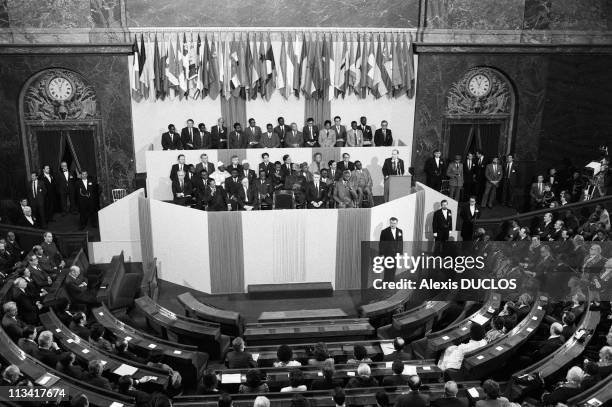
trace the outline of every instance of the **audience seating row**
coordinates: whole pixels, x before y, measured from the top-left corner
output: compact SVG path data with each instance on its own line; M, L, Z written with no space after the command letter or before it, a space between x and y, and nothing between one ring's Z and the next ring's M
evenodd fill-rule
M195 298L190 292L186 292L177 296L178 301L185 309L186 317L196 318L205 321L214 322L220 324L222 334L228 335L233 337L242 335L244 328L244 320L238 312L225 310L214 307L208 304L203 303Z
M370 318L372 320L394 312L395 310L402 309L405 303L409 301L412 296L413 292L412 290L399 290L388 298L363 305L358 308L358 312L361 317Z
M598 383L580 394L568 400L567 405L581 407L587 407L608 406L612 401L612 373Z

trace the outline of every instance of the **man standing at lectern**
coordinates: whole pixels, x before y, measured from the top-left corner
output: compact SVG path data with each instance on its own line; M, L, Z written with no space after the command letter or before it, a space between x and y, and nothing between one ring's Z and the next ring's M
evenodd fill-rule
M391 257L395 258L396 254L401 253L403 249L403 235L402 230L397 227L398 219L392 216L389 221L389 226L381 231L379 245L379 256ZM396 268L395 264L391 267L385 267L383 279L385 281L394 281Z
M396 148L392 152L392 158L386 158L383 165L382 171L384 178L384 199L386 203L389 199L389 176L403 176L405 171L404 166L403 160L399 158L399 152Z

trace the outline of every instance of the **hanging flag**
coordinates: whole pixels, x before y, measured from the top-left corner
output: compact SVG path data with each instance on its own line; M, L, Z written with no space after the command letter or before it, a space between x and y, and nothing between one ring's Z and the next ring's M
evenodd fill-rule
M413 48L411 38L407 40L405 35L404 37L404 46L405 50L404 54L406 58L404 73L405 77L405 84L406 92L409 98L413 98L415 91L415 82L414 61Z
M322 61L321 81L320 98L324 98L326 95L329 101L335 97L333 83L334 81L335 69L333 57L333 40L330 33L330 37L329 40L325 34L323 35L322 54L321 62Z
M163 85L163 79L161 75L161 71L162 71L160 63L160 58L161 59L159 50L159 46L157 36L155 33L154 40L153 68L154 82L154 87L153 87L156 99L163 99L162 94L161 96Z
M266 100L269 101L275 89L276 85L276 62L274 56L274 52L272 46L271 39L268 33L267 48L265 56L266 77L265 82L266 92L265 90Z
M218 67L219 93L219 95L224 95L224 87L226 75L225 76L226 67L225 69L226 63L226 57L227 59L225 48L225 42L221 38L221 34L219 34L219 38L216 42L217 53Z
M188 63L185 44L186 44L186 40L185 36L181 42L180 36L177 35L177 39L176 50L177 57L176 59L179 83L178 92L179 100L182 100L188 90L187 83L186 64L188 67Z
M211 56L211 50L209 44L208 37L206 34L205 36L202 48L202 63L201 68L202 76L201 74L203 87L202 94L202 98L209 95L211 86L211 71L212 67Z
M396 97L400 96L403 92L403 80L404 76L403 72L404 64L404 56L402 50L402 43L401 38L397 37L394 42L395 46L395 50L393 56L393 72L392 76L393 96Z
M361 81L365 79L365 75L362 72L362 68L365 69L362 65L363 65L363 44L361 41L361 35L357 34L357 39L355 59L355 80L353 86L353 93L356 95L361 96Z
M394 47L392 42L384 35L383 37L384 39L382 53L382 59L381 74L383 82L389 94L392 90L393 86L392 82L393 66L393 57Z
M218 62L219 56L217 49L217 45L213 35L210 42L210 47L208 69L208 80L209 84L208 89L208 94L214 101L220 93L220 84L219 61Z
M150 76L148 72L147 66L146 47L143 34L141 34L140 44L140 51L138 60L139 70L139 76L141 93L144 99L148 99L149 95L149 80Z
M194 90L193 92L190 92L190 96L194 99L206 96L203 94L204 86L204 78L203 78L205 67L205 61L203 61L204 45L199 34L198 34L195 48L196 50L196 68L197 74L195 80L195 86L193 86Z
M139 48L137 36L135 36L133 47L134 54L132 64L132 78L131 82L132 86L132 98L138 102L142 100L140 76L139 59L140 61L139 52Z
M346 77L346 84L345 84L347 92L346 91L347 95L349 91L353 91L357 75L355 61L356 63L356 42L351 39L348 44L350 49L349 50L349 54L348 67Z
M166 40L162 34L162 39L159 44L160 48L159 47L160 57L160 69L161 75L163 79L162 84L161 94L163 99L169 95L170 86L167 74L168 60L168 44Z
M226 99L229 100L231 96L233 76L234 64L232 58L232 52L230 38L226 38L223 43L224 44L223 49L224 78L223 83L223 94Z
M346 41L346 36L344 33L342 40L338 35L334 44L334 64L333 83L330 83L330 87L333 86L333 92L330 90L330 94L333 93L336 98L340 95L344 96L344 92L343 89L346 82L348 58L349 56ZM331 77L331 71L330 73L330 79Z
M380 98L388 93L388 88L385 83L384 74L386 74L384 64L384 57L382 47L382 41L380 35L379 35L377 48L376 53L376 60L374 72L374 79L375 97Z
M376 62L376 49L374 41L374 35L370 33L370 40L368 48L367 57L366 62L367 66L365 82L366 90L368 90L368 88L371 93L374 89L374 81Z
M246 43L246 50L245 59L246 71L245 86L246 94L249 99L256 99L257 95L257 82L259 79L259 77L257 69L257 65L254 61L254 56L252 44L249 34L247 32Z
M289 34L288 38L287 55L287 67L286 82L287 80L286 89L286 100L292 94L299 97L299 93L300 83L299 85L300 73L299 68L296 56L295 40Z
M259 91L262 97L266 97L266 81L267 77L266 52L266 47L264 42L263 35L262 35L258 44L259 48L258 55L258 59L259 63L258 66L260 79L259 84Z
M312 65L313 73L312 73L314 88L314 97L321 98L323 94L325 86L324 79L324 72L323 53L324 37L321 41L318 34L315 34L314 52L311 56Z
M290 62L288 60L289 58L287 54L285 38L283 33L281 36L281 43L280 54L275 52L276 56L275 60L276 64L276 88L283 97L287 100L286 90L288 81L287 74L287 66Z
M156 81L155 64L156 58L155 54L156 50L156 45L151 39L149 35L146 43L147 53L148 56L145 63L145 71L148 77L149 100L155 101L157 99L156 88Z

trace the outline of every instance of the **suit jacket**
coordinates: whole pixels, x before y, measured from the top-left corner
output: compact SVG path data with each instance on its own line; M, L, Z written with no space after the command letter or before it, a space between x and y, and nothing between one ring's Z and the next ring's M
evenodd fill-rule
M260 127L258 126L254 126L253 131L250 126L245 128L244 133L246 135L248 142L248 147L258 147L262 136L262 132Z
M249 184L253 184L257 178L257 174L254 170L250 169L249 169L247 174L245 174L245 170L244 167L242 171L240 174L242 178L248 178L249 182Z
M48 256L51 263L54 267L58 267L63 259L62 255L54 242L48 243L42 241L41 246L43 248L43 252Z
M248 187L246 193L245 192L244 187L241 186L236 192L235 196L237 201L237 206L239 210L244 210L246 205L255 207L256 210L259 205L257 191L255 187L251 186Z
M446 173L447 177L449 177L449 186L462 187L464 183L463 165L460 163L458 164L453 162L448 165Z
M215 170L215 166L213 163L207 162L206 168L204 168L204 166L202 162L201 162L196 165L195 170L196 178L198 178L201 171L204 169L210 174L214 172Z
M230 351L227 355L225 361L226 366L230 369L254 368L258 366L249 352L244 352Z
M392 132L390 129L386 129L385 134L384 136L383 133L383 129L377 129L375 132L374 138L374 142L375 146L391 146L393 145L393 141Z
M334 129L324 129L319 132L319 143L321 147L334 147L336 143L337 135Z
M355 187L368 188L372 189L373 182L370 174L368 170L363 167L360 173L359 170L354 170L351 175L350 181Z
M44 205L47 193L47 189L45 184L42 180L38 179L37 182L36 193L36 197L34 197L33 185L33 181L29 181L27 188L27 194L26 196L31 207L36 204L40 205Z
M448 238L450 231L452 227L452 214L450 209L447 209L447 217L445 218L443 214L442 209L439 209L434 212L432 222L433 232L437 234L437 239L444 238Z
M219 148L227 148L228 132L227 127L223 125L220 130L218 125L214 125L211 129L211 134L212 148L216 149Z
M397 160L396 168L395 172L393 169L393 165L392 158L386 158L384 162L382 170L383 174L386 177L392 175L404 175L405 171L404 162L403 160L399 158Z
M485 172L485 178L490 182L499 181L502 179L503 171L501 164L497 164L496 169L495 171L494 166L492 163L487 165Z
M336 136L336 145L340 146L339 145L339 143L341 143L343 147L346 143L347 137L347 131L346 126L342 125L339 126L339 128L333 124L331 128L335 130Z
M434 178L441 178L444 173L445 175L445 162L441 157L436 165L435 157L430 157L425 163L425 172L428 180L427 183L428 185Z
M181 142L184 149L188 150L201 148L202 140L200 134L199 129L192 127L192 133L193 139L191 140L188 127L186 127L181 130Z
M204 179L199 176L195 176L191 182L192 192L192 196L194 196L195 197L197 202L201 204L203 202L204 198L204 194L207 183L208 178Z
M177 179L172 182L172 191L174 199L173 199L175 203L184 204L187 196L193 195L193 187L191 181L185 178L184 180L182 188L178 179ZM180 193L184 194L183 198L176 196Z
M242 171L242 165L240 164L236 164L235 168L233 164L229 164L229 165L224 168L226 168L226 172L231 176L231 172L234 168L235 169L238 171L239 175L239 177L241 177Z
M341 174L345 171L344 170L354 171L355 167L353 162L351 161L350 160L347 164L343 161L339 161L337 164L337 172L338 170Z
M411 391L406 394L400 397L404 397L409 400L406 405L413 407L428 407L430 404L430 400L428 395L419 392Z
M273 132L268 135L267 131L261 135L260 145L264 148L276 148L281 147L281 142L279 137L277 133L273 131Z
M181 136L176 132L171 134L170 135L170 131L162 133L161 144L163 150L178 150L182 149Z
M398 386L408 385L409 379L408 381L409 376L393 374L394 375L390 376L384 377L382 383L383 387L387 387L387 388L391 387L394 388Z
M204 149L209 149L213 148L213 142L211 133L207 131L200 131L201 143L199 148Z
M282 146L285 146L285 141L284 139L286 135L292 131L291 126L290 126L286 124L282 126L278 125L274 127L273 132L276 133Z
M302 147L303 145L303 135L301 132L297 131L295 132L291 131L287 133L286 132L284 143L286 147Z
M318 140L319 136L319 130L317 126L313 125L312 128L312 132L311 134L310 128L307 124L306 126L304 126L302 131L303 137L304 146L310 147L314 147L319 146Z
M307 184L306 189L306 198L309 208L314 208L310 202L317 202L322 201L323 203L319 208L325 208L328 201L328 188L327 183L319 182L319 186L318 191L315 185L312 181Z
M368 146L373 145L373 136L372 129L370 125L366 125L364 126L360 124L359 123L358 128L362 131L364 143L363 144L364 146Z
M271 205L273 201L272 193L273 187L269 180L262 180L260 179L255 182L254 187L257 193L257 198L260 203L265 203Z
M43 270L40 266L37 268L27 266L30 271L31 277L38 289L49 287L51 284L48 279L50 277L48 273Z
M238 132L234 130L229 134L229 141L228 148L233 149L243 149L247 148L248 144L248 139L242 130Z
M56 187L56 177L50 174L50 181L42 172L39 177L39 181L43 182L46 188L47 194L54 194L57 188Z
M22 337L18 339L17 343L19 347L20 348L25 352L30 355L35 355L38 349L38 348L37 344L33 341Z
M309 166L308 171L313 174L317 171L320 175L321 170L324 169L328 168L327 164L322 161L321 161L318 166L317 164L314 160Z
M54 368L62 356L62 351L58 349L57 350L38 348L35 354L37 359L38 359L43 363L48 366Z
M82 274L75 279L70 275L66 276L64 284L70 300L76 303L96 303L96 299L88 290L88 286L81 286L82 283L86 281Z
M289 167L288 169L287 164L282 164L280 174L281 172L281 175L283 182L286 177L292 173L291 167L290 169Z
M363 134L361 130L357 128L357 129L353 130L352 128L347 131L347 146L358 147L359 147L363 146Z
M396 229L395 237L394 237L390 226L381 231L380 235L379 244L379 254L384 255L394 255L397 253L401 253L403 249L403 234L401 229L397 228ZM410 357L407 359L411 359Z
M235 180L234 181L233 177L230 177L226 179L225 184L225 190L229 196L234 195L239 188L242 188L241 182L241 177L239 177Z
M29 222L25 215L21 214L18 219L17 224L19 226L29 227L34 228L40 228L40 224L37 218L33 216L32 215L32 219L34 222L33 224Z
M269 178L275 171L275 164L269 161L267 164L264 162L259 163L258 168L258 173L264 170L266 174L266 178Z
M178 179L177 172L178 174L179 168L179 164L177 163L172 165L170 175L170 179L173 181ZM189 172L188 169L187 164L184 164L182 170L187 174ZM187 175L186 174L186 179L187 179Z
M556 337L552 338L547 338L545 341L541 342L539 347L535 354L534 360L540 360L551 354L562 346L564 342L562 337Z
M519 175L519 171L517 167L517 163L513 162L511 166L511 169L509 174L508 171L508 163L504 164L503 172L503 176L504 180L507 180L512 187L518 186L519 180L520 179Z
M539 185L537 182L533 182L531 186L530 191L530 196L532 200L533 201L540 200L543 198L544 194L544 181L541 185L541 191Z
M216 186L214 194L208 185L205 190L205 202L207 206L207 211L227 211L228 199L226 192L221 186Z
M35 303L35 301L32 297L21 290L16 288L13 292L13 300L16 304L18 309L19 315L21 320L28 324L35 325L38 323L38 308Z
M333 199L339 204L352 205L357 198L357 194L354 188L351 186L350 181L346 181L346 186L342 180L338 180L335 184L334 190L334 194Z
M336 168L332 174L332 169L329 169L328 174L330 179L334 181L334 182L342 178L342 172L340 171Z
M462 220L461 232L461 236L463 240L467 241L472 239L474 232L474 224L475 220L479 219L481 214L480 210L477 205L475 208L474 215L472 215L469 205L461 208L459 216Z
M18 341L23 335L23 330L24 326L23 322L16 318L13 318L5 314L2 318L2 327L13 341Z
M63 195L72 194L74 190L74 183L76 178L73 173L68 170L68 179L65 178L64 174L60 168L58 175L55 179L55 184L56 190L59 194Z
M468 407L468 402L466 399L454 397L441 397L430 402L432 407Z
M476 180L478 169L477 164L475 159L472 159L471 166L471 168L468 168L468 166L467 159L463 164L463 172L464 184L469 184L475 182Z

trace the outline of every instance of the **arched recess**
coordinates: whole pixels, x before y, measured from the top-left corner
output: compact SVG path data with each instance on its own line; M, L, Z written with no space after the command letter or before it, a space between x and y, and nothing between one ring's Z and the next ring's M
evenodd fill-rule
M95 89L83 76L76 72L62 68L50 68L39 72L30 77L22 87L19 100L19 110L22 142L27 172L39 171L42 165L49 164L53 171L57 171L61 160L68 159L72 170L79 174L85 168L89 174L97 178L102 186L109 185L109 174L100 112Z
M512 148L516 105L516 95L512 83L503 73L496 69L484 66L480 66L472 68L465 72L459 80L452 84L447 94L443 126L443 154L451 159L456 153L465 157L466 152L473 152L478 148L483 149L486 157L501 156L510 153Z

